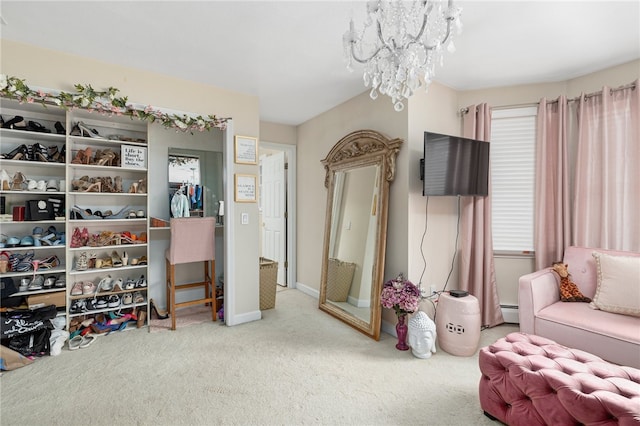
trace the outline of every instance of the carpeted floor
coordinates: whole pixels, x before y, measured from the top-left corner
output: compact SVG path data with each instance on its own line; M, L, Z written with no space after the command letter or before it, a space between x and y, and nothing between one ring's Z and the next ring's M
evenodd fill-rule
M210 322L212 319L212 312L210 306L200 305L176 309L176 330L196 324L199 324L205 322ZM167 331L171 331L171 318L165 319L152 319L149 323L150 327L149 331L152 332Z
M479 372L476 357L456 357L440 351L426 361L395 349L396 338L383 333L380 342L373 341L317 309L317 300L296 290L278 291L275 309L264 311L262 320L233 327L226 327L209 321L184 327L172 332L149 333L147 328L102 336L89 347L71 352L65 348L60 356L39 359L31 365L3 374L0 380L0 425L203 425L226 424L249 425L291 425L312 424L335 425L496 425L481 412L477 395ZM517 330L517 326L506 325L482 332L481 347L506 334Z

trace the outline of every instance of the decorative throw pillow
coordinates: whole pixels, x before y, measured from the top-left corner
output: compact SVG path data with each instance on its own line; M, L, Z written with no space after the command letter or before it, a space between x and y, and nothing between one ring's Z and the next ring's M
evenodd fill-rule
M596 267L597 286L595 295L590 305L592 308L615 313L640 317L640 257L624 256L616 256L598 252L591 253L595 259Z

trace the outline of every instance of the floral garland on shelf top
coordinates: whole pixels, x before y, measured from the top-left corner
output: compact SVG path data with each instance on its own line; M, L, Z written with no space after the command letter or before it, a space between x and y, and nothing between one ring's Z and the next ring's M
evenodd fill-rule
M419 289L410 281L405 279L402 273L395 278L384 283L381 295L381 303L384 308L393 308L397 316L407 315L418 310L421 298Z
M97 91L90 85L75 84L76 93L70 93L62 91L54 93L41 90L34 90L27 86L24 81L18 78L0 74L0 96L16 100L22 103L40 103L44 106L55 105L65 109L80 108L108 115L129 116L132 120L136 118L152 122L160 122L163 126L180 131L189 132L210 130L214 128L226 129L228 118L219 118L214 115L192 117L185 114L181 115L167 113L149 106L143 108L127 103L128 97L117 96L119 89L111 87L104 91Z

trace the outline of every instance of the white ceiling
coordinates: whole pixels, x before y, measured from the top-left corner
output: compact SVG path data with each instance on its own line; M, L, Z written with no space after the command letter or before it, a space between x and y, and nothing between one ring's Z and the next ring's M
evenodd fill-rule
M1 0L1 37L125 66L157 72L258 96L261 120L297 125L366 90L362 84L360 68L351 74L345 67L342 44L342 37L352 14L360 27L366 5L364 1L70 1L17 1ZM640 58L640 0L611 1L485 1L457 1L462 8L463 33L456 38L457 52L446 56L444 66L436 70L436 81L459 90L464 90L542 82L561 81ZM387 97L380 97L376 102L390 102Z

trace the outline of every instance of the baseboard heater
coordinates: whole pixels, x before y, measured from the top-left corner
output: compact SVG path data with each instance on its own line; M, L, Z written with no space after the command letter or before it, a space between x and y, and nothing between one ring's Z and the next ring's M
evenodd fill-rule
M519 324L519 314L517 305L500 305L503 317L506 323L510 323Z

